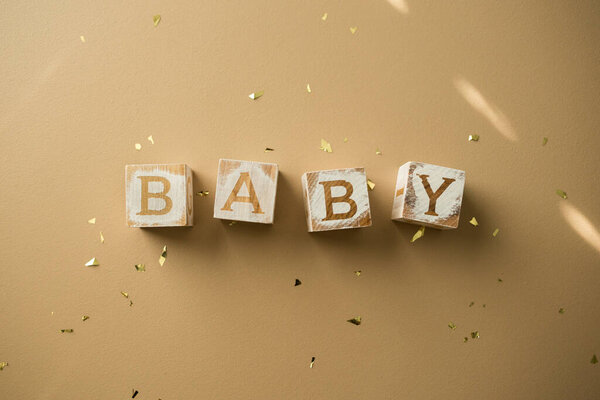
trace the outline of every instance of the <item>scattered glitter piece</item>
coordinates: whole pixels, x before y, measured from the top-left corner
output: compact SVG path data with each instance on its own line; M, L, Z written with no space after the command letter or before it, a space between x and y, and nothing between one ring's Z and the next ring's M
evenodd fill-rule
M355 27L351 27L349 28L352 34L355 34L357 30L357 29L356 25Z
M89 224L94 224L96 223L96 219L95 217L90 219L87 221Z
M348 142L348 137L344 137L343 142L346 143Z
M198 191L200 192L196 192L196 195L203 197L207 196L209 195L209 191Z
M475 332L471 332L471 338L473 339L480 338L479 332L477 331L473 331Z
M91 259L84 265L88 267L94 266L98 266L100 265L97 259L95 257Z
M471 217L473 218L468 222L474 226L478 226L478 222L475 217Z
M267 148L269 147L265 148L264 152L266 153L267 152L272 152L275 150L272 148Z
M140 143L136 143L135 145L135 149L138 151L141 150L142 147Z
M368 187L371 191L374 190L375 186L376 186L375 183L368 179L367 178L367 183Z
M135 398L139 392L137 390L133 389L132 390L132 397L130 398Z
M496 237L497 236L499 232L499 228L496 228L492 234L493 237Z
M105 242L105 240L102 232L100 232L100 242L103 243Z
M232 221L227 225L232 226L234 225L238 222L236 221Z
M321 16L322 21L326 21L328 17L328 13L324 13L322 17Z
M480 136L475 134L473 135L469 135L468 140L469 141L475 141L475 142L479 141Z
M147 271L146 270L145 264L136 264L135 267L136 271L143 272Z
M358 326L359 325L361 325L362 319L361 321L361 316L358 316L348 320L346 321L348 322Z
M382 153L378 147L375 152L376 155L382 155Z
M260 92L255 92L250 94L249 97L250 99L255 100L263 96L264 92L265 91L258 91Z
M309 368L313 368L314 363L316 358L314 357L312 357L311 360Z
M452 322L450 322L449 321L448 326L451 330L455 330L456 329L456 325Z
M159 258L159 262L160 266L163 266L166 260L167 254L167 245L164 245L163 249L162 250L161 254Z
M129 307L133 306L133 302L130 300L129 306L131 306Z
M473 301L471 301L469 305L469 307L471 307L476 303Z
M90 317L86 315L85 315L83 316L82 317L82 321L85 321L89 319Z
M323 139L321 139L321 144L320 149L326 152L331 153L332 151L331 145L330 143Z
M8 362L0 362L0 371L2 371L5 367L9 365Z
M545 146L547 143L548 142L548 138L546 137L544 137L542 142L542 146Z
M411 243L424 236L425 228L424 226L421 226L418 230L414 235L412 239L411 238Z
M86 40L84 36L82 34L80 37L81 42L84 43L86 42Z
M306 89L308 93L312 93L312 91L310 87L310 83L309 85L307 82Z
M60 329L61 333L72 333L75 331L72 329L61 329L61 331Z
M563 199L567 199L567 193L562 190L558 189L556 191L557 195L563 198Z
M502 283L504 281L500 278L497 279L499 283Z
M361 270L356 270L358 271L354 271L354 273L356 276L360 276L362 272Z
M482 307L485 308L486 308L486 304L483 304Z
M298 286L302 284L302 283L299 279L295 279L295 283L294 286Z
M558 314L564 314L566 310L563 308L559 308L558 312L560 313Z
M129 298L129 294L126 292L121 291L121 293L125 298Z
M153 23L155 27L157 27L161 21L161 16L159 15L154 15L153 19Z
M464 337L463 340L464 344L465 343L468 341L468 337Z
M593 354L592 358L590 362L592 363L590 364L596 364L598 363L598 359L596 355L597 354Z
M152 135L151 135L147 137L147 140L153 145L155 144L154 140Z

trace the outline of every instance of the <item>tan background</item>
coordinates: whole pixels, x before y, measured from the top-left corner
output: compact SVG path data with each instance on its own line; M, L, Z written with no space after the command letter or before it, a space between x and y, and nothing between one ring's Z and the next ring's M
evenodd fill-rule
M0 397L8 399L128 399L134 387L141 399L596 399L600 389L600 366L589 363L592 355L600 352L599 243L593 232L600 223L598 168L600 9L595 1L407 1L396 9L386 1L105 1L25 2L13 0L0 4L0 130L2 137L0 271L0 360L10 363L0 374ZM195 227L144 230L125 227L124 164L183 162L193 167L195 190L211 190L209 197L195 197ZM418 227L389 220L397 168L410 159L466 170L466 190L460 227L455 231L427 231L424 239L408 243ZM316 234L306 233L300 177L307 170L363 166L377 186L371 194L372 228ZM219 157L278 162L281 172L274 225L228 224L211 217ZM584 241L572 227L566 205L576 208L591 222ZM160 268L157 260L164 244L168 244L168 261ZM331 141L334 153L319 151L321 137ZM482 338L463 344L463 337L478 329ZM94 270L82 265L93 256L102 264ZM358 314L364 318L361 327L345 322ZM257 102L247 98L251 92L266 90ZM479 144L466 141L471 133L482 135ZM135 272L136 263L147 263L147 273ZM554 194L559 187L570 195L567 201ZM159 27L152 26L153 14L163 15ZM476 229L467 222L473 215L481 222ZM130 292L133 308L119 291ZM74 328L74 334L60 334L61 328Z

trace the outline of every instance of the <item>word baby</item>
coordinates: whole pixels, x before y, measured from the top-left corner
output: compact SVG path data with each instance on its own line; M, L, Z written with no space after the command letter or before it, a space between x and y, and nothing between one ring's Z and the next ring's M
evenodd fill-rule
M126 220L129 227L143 227L193 226L193 190L191 169L185 164L126 165ZM441 229L455 229L458 225L465 181L464 171L418 162L409 162L399 167L391 219ZM343 169L308 172L302 175L302 184L308 232L367 227L372 225L366 174L364 168ZM219 161L214 208L214 218L267 224L273 224L278 174L278 164L222 159Z

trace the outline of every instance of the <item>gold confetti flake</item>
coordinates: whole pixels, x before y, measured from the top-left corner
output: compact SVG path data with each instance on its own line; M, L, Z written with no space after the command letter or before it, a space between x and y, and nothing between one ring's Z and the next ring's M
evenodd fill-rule
M250 93L249 98L253 100L257 100L259 98L263 96L264 92L265 91L260 91L258 92Z
M464 337L463 340L464 343L468 342L468 337Z
M275 150L272 148L267 147L267 149L266 147L264 151L265 153L268 152L272 152Z
M326 21L328 17L328 13L324 13L322 17L321 16L322 21Z
M376 155L382 155L382 153L378 147L375 152Z
M358 28L355 26L353 27L351 27L349 28L351 33L354 34L355 34Z
M478 222L475 217L471 217L473 218L468 222L474 226L478 226Z
M154 140L152 135L151 135L147 137L147 140L153 145L155 144Z
M558 314L563 314L567 311L563 308L559 308L558 312L560 313Z
M9 365L8 362L0 362L0 371L2 371L5 367Z
M321 139L321 144L320 149L324 151L325 152L331 153L332 151L332 149L331 144L324 139Z
M591 364L596 364L598 363L598 359L596 355L597 354L593 354L593 355L590 361Z
M86 42L86 40L84 36L82 34L80 37L81 42L84 43Z
M153 23L155 27L157 27L161 21L161 15L154 15L153 18Z
M368 187L371 191L374 190L375 186L376 186L374 182L373 182L369 179L367 179L367 183Z
M95 217L90 219L87 221L89 224L94 224L96 223L96 219Z
M356 276L360 276L362 272L361 270L356 270L358 271L354 271L354 273Z
M456 329L456 325L452 322L450 322L449 321L448 326L451 330L455 330Z
M160 266L163 266L166 260L167 254L167 246L165 245L162 250L161 254L159 258L159 262Z
M137 151L141 150L142 147L140 143L135 143L135 148Z
M100 242L103 243L105 242L105 240L102 232L100 232Z
M200 191L195 193L197 194L195 195L202 197L208 196L209 195L209 191Z
M358 326L359 324L360 326L362 322L361 317L362 316L358 316L348 320L346 321L348 322Z
M302 283L299 279L295 279L295 281L294 286L298 286L302 284Z
M89 319L90 317L86 315L83 315L82 317L82 321L85 321Z
M545 146L547 143L548 142L548 138L546 137L544 137L542 142L542 146Z
M412 243L420 238L424 236L425 228L424 226L421 226L413 236L413 237L410 242Z
M500 228L496 228L492 234L493 237L496 237L498 234L500 230L498 229Z
M311 360L309 368L310 368L312 369L316 358L314 357L312 357Z
M558 189L556 190L556 194L564 199L567 199L567 193L562 190Z
M312 93L311 86L310 88L310 83L309 85L307 82L306 89L308 93Z
M61 333L72 333L75 331L72 329L61 329L61 331L60 329Z
M478 331L475 331L471 332L471 337L472 339L476 339L480 338L479 332Z
M100 265L98 260L95 257L91 259L85 264L85 266L90 267L94 266L98 266Z
M473 301L471 301L469 305L469 307L471 307L476 303Z
M475 141L475 142L479 141L480 136L476 134L472 134L474 135L469 135L468 140L469 141Z
M136 264L135 266L134 264L136 271L141 272L145 272L146 270L145 264Z
M348 137L344 137L343 142L346 143L348 142Z
M126 298L129 298L129 296L128 292L124 292L123 291L119 292Z

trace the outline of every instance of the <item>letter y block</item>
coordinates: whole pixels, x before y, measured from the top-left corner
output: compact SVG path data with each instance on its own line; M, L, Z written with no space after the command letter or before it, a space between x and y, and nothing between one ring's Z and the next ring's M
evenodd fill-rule
M452 229L458 226L465 182L465 175L464 171L418 162L409 162L399 167L393 205L392 219L439 229Z
M302 177L302 182L307 223L309 232L366 227L371 226L371 217L366 175L363 168L352 168L348 169L327 170L304 173Z
M126 221L129 227L160 227L189 226L193 225L193 198L192 171L186 164L146 164L142 165L126 165Z

